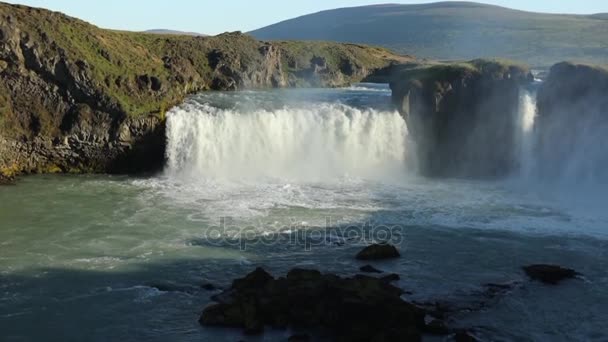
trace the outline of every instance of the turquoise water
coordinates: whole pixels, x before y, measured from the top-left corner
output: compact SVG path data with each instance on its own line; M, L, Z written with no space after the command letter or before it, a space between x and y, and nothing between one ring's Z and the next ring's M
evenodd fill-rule
M246 108L206 113L188 106L174 110L169 118L178 130L167 133L174 160L163 173L146 177L42 175L22 178L15 186L0 187L0 340L120 341L188 341L285 340L290 332L271 332L258 338L243 337L238 330L202 328L196 320L212 294L199 286L209 282L222 287L260 265L279 276L292 267L309 267L345 275L354 275L362 264L352 258L362 246L383 234L366 239L348 239L343 234L389 228L402 253L401 259L377 264L377 268L401 274L400 287L412 292L406 299L420 301L440 299L468 307L479 301L485 283L521 282L521 286L478 311L457 313L449 323L456 327L475 327L478 336L487 340L606 341L608 337L605 321L608 299L608 240L606 215L581 201L536 187L521 179L498 182L427 179L417 176L408 156L407 128L394 124L395 114L376 105L389 98L387 90L361 88L321 91L315 106L302 107L295 102L266 109L266 114L248 112ZM554 288L527 281L519 267L534 263L554 263L573 268L584 274L584 279L568 281ZM297 125L300 134L316 133L314 140L323 143L300 150L300 137L275 135L274 130L284 131L286 125ZM234 140L252 128L261 134L247 139L248 144L208 145L218 135ZM322 173L298 172L312 164L316 170L345 154L352 154ZM224 100L239 93L211 95L195 101L212 103L214 95ZM355 142L339 132L347 124L348 132L360 132ZM250 92L246 95L259 100L276 94ZM231 120L237 132L222 127L224 120ZM293 237L300 231L310 232L301 241ZM200 120L199 115L214 115L215 120ZM307 120L294 119L290 113L298 113ZM293 159L296 147L301 160ZM213 131L212 137L199 137Z

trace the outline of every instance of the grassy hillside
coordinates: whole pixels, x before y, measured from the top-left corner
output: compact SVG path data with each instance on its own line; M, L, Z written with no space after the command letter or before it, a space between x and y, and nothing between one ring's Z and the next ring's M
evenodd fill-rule
M344 42L353 42L380 45L399 52L432 59L469 59L481 57L503 57L523 61L536 66L547 66L563 60L577 60L595 63L608 63L608 15L604 13L589 16L534 13L469 2L442 2L433 4L413 5L381 5L347 8L326 11L295 18L250 32L259 39L330 40Z
M197 36L207 36L207 35L195 32L190 32L174 30L164 29L151 29L149 30L143 31L143 33L161 34L170 35L178 35Z

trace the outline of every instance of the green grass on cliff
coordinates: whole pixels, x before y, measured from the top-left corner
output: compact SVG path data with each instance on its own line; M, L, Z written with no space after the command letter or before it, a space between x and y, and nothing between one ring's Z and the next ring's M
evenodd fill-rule
M508 72L515 72L525 74L529 73L529 68L525 64L505 59L477 59L469 61L447 62L432 62L417 64L413 63L408 65L403 65L400 70L396 71L393 77L400 80L418 80L422 81L429 80L449 80L461 78L466 75L481 74L487 75L491 77L500 77Z

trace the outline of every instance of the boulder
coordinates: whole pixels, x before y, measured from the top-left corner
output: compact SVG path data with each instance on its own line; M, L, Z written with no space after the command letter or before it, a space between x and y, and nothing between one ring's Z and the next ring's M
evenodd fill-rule
M366 341L373 340L382 341L397 340L418 341L425 327L424 312L416 306L401 299L402 290L374 277L359 275L349 278L344 278L330 274L323 274L315 270L294 269L284 277L274 278L262 269L258 268L244 278L235 280L232 286L221 294L212 298L218 302L204 309L199 321L203 325L214 326L237 327L242 329L247 333L261 333L266 325L278 328L295 328L327 331L338 341Z
M201 285L201 288L207 291L215 291L221 289L211 283L205 283Z
M384 272L377 269L370 265L367 265L360 267L360 269L361 272L370 273L382 273Z
M425 330L425 332L434 335L447 335L450 333L450 329L447 326L444 321L437 319L433 319L426 325Z
M361 260L378 260L396 258L400 257L399 252L395 246L388 244L373 244L366 247L362 250L356 255L356 259Z
M472 334L467 331L460 331L455 334L453 338L455 342L475 342L480 341L472 335Z
M0 174L0 185L7 185L14 184L14 180L15 180L14 176L5 175L1 173Z
M400 280L400 276L397 274L393 274L395 273L384 276L380 278L381 280L386 282L389 283Z
M308 342L312 340L308 334L294 334L288 338L288 342Z
M546 284L555 285L562 281L562 280L574 278L580 274L573 269L565 268L555 265L541 264L533 265L522 267L527 276L534 280L536 280Z

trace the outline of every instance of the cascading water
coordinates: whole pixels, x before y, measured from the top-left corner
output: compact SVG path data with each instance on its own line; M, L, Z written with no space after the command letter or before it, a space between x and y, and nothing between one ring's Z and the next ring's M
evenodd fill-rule
M520 97L519 124L517 141L519 145L521 166L519 176L526 180L530 180L562 187L596 187L608 181L604 170L608 169L608 155L605 148L605 134L608 130L608 126L602 118L602 114L589 109L593 106L580 105L581 113L573 112L575 107L567 108L552 112L552 116L541 121L537 117L536 89L522 89Z
M168 113L167 135L168 139L168 173L185 176L240 179L255 178L275 178L314 181L323 181L346 176L380 180L403 177L408 158L407 128L404 121L397 112L355 108L344 104L318 103L305 106L287 106L269 110L257 108L248 110L223 109L193 101Z
M531 89L526 89L522 88L520 91L517 132L515 141L518 145L519 153L518 157L520 167L517 176L528 180L532 176L535 167L534 152L534 140L535 142L534 125L537 111L536 100L536 92Z

